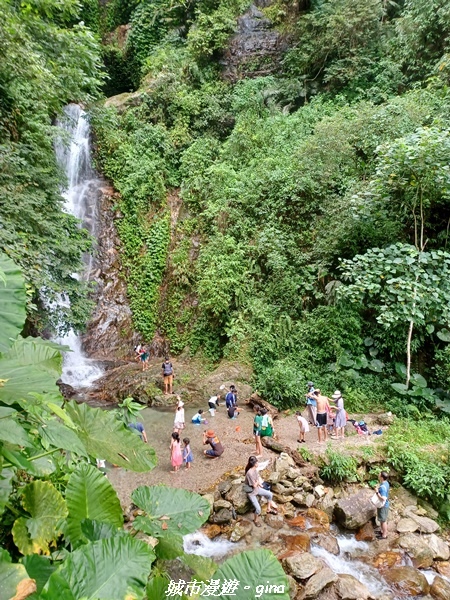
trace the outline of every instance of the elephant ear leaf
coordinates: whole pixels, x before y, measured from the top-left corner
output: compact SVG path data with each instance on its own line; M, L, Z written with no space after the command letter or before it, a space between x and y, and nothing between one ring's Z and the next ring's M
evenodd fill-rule
M101 471L88 464L80 464L70 477L66 492L66 500L69 514L65 534L73 546L86 541L86 538L82 531L82 522L87 519L112 526L117 530L123 526L123 517L120 502L114 489L111 484Z
M20 270L11 259L4 254L0 252L0 272L2 276L0 279L0 353L6 352L11 346L13 341L20 333L23 327L26 316L26 294L23 276Z
M63 520L67 515L67 509L66 504L62 496L50 482L40 481L35 481L23 487L22 496L22 506L29 513L30 517L19 517L15 522L12 530L14 542L22 554L42 553L46 554L50 552L49 545L55 543L61 532L61 525Z
M77 405L74 401L66 404L66 411L76 429L76 433L89 455L94 458L100 458L127 469L137 472L146 472L152 469L156 463L156 456L154 451L149 445L145 444L109 411L89 407L85 404Z
M36 584L34 580L29 577L25 568L22 564L12 563L11 558L7 551L0 548L0 598L10 599L19 598L25 598L36 591Z
M212 577L215 581L219 579L222 583L226 580L239 582L238 593L239 600L254 600L256 590L261 590L261 599L267 600L289 600L289 586L287 578L280 563L272 552L261 548L261 550L243 552L229 559L222 564ZM222 594L221 598L225 600L232 600L237 597L230 590L230 594ZM268 586L270 591L265 591Z
M184 535L195 532L209 517L210 509L208 501L198 494L179 488L172 488L162 485L156 486L141 486L132 492L132 500L137 506L146 512L146 516L137 517L133 524L134 528L156 537L161 537L164 532Z
M155 556L150 547L144 542L131 537L119 535L84 545L74 551L50 577L47 584L40 597L43 600L74 600L78 599L89 600L97 600L102 597L111 600L139 600L143 597L153 561Z

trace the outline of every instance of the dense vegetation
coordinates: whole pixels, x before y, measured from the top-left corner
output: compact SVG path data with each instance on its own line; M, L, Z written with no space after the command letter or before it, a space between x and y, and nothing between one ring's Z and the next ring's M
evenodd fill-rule
M343 387L351 404L364 409L381 402L405 414L434 407L438 398L431 388L449 388L449 291L447 286L450 176L449 104L447 55L450 32L448 3L441 1L320 0L295 5L279 0L264 10L287 42L280 66L265 76L253 77L249 65L239 80L223 77L224 52L237 15L246 5L233 2L195 2L182 7L165 2L137 6L117 0L109 4L103 28L132 24L127 39L115 48L123 60L120 71L110 71L119 92L131 81L139 89L130 99L120 97L119 110L98 108L93 113L99 166L121 192L119 231L123 242L135 325L148 340L157 328L169 339L172 351L200 351L211 361L224 357L251 362L258 388L273 401L285 405L302 399L306 379L320 380L323 388ZM168 217L174 199L182 198L182 209L170 243ZM103 33L110 43L115 35Z

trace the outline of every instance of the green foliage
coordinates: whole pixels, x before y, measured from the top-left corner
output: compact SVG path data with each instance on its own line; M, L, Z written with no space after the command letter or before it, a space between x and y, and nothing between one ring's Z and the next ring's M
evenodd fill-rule
M25 287L23 281L20 269L15 265L13 261L7 258L4 254L0 254L0 271L2 275L2 281L0 281L0 304L2 307L2 312L0 318L0 351L3 352L11 346L10 339L16 338L21 331L25 317L25 312L24 308L26 299Z
M235 556L228 559L221 565L212 578L222 580L236 579L241 582L241 586L239 590L239 596L240 600L253 600L255 593L260 594L264 600L288 600L289 596L289 583L280 563L276 559L272 552L268 550L262 549L250 552L242 552ZM266 592L264 588L267 581L271 584L278 587L277 591ZM231 600L235 594L224 594L221 596L227 600ZM243 588L243 581L247 589Z
M330 445L328 445L320 472L320 476L333 484L339 483L345 480L348 481L353 481L357 480L357 461L351 456L346 455L332 449Z
M72 0L41 3L32 1L21 4L1 0L2 26L0 33L0 53L5 59L1 61L0 74L2 97L0 104L0 218L2 222L0 233L0 249L16 262L23 270L27 285L29 317L39 326L58 324L57 314L45 317L42 309L37 313L35 305L42 290L51 303L59 293L67 293L71 306L61 310L66 326L80 328L86 320L86 291L81 283L73 278L72 274L81 270L81 254L88 249L90 244L84 231L79 229L76 219L62 213L61 185L65 181L56 164L53 142L56 131L52 121L66 103L73 101L87 102L97 94L101 82L98 44L90 30L80 23L72 25L79 15L80 5Z

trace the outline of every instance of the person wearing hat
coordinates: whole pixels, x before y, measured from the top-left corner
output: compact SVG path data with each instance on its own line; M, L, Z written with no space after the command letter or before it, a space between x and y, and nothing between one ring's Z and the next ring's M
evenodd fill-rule
M337 389L332 396L333 402L337 405L331 409L335 411L335 421L336 439L343 438L345 437L345 429L347 421L346 418L346 413L344 407L344 401L341 392Z
M218 458L223 454L224 450L223 446L213 430L210 430L203 432L203 444L205 445L210 444L211 448L204 451L204 455L211 458Z

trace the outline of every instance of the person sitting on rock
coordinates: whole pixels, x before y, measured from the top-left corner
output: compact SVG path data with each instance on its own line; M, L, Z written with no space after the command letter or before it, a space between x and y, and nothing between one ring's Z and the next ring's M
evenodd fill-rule
M223 454L224 450L223 446L213 430L209 430L203 433L203 444L205 445L210 444L211 448L204 451L204 455L211 458L218 458Z
M261 479L257 468L258 464L258 460L256 456L250 456L245 469L245 479L244 490L253 506L255 514L254 521L255 526L260 527L259 517L261 513L261 507L257 497L260 496L267 499L267 514L277 514L277 511L273 502L273 496L272 492L263 488Z

